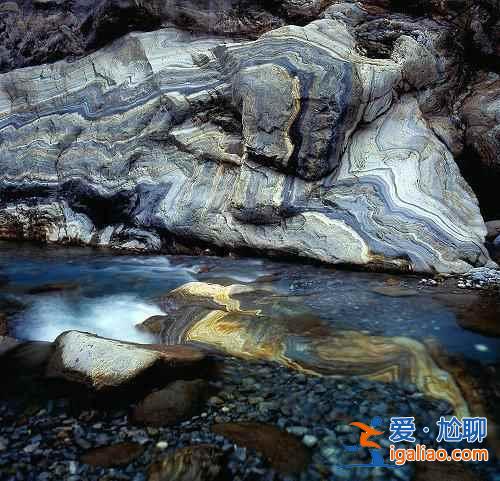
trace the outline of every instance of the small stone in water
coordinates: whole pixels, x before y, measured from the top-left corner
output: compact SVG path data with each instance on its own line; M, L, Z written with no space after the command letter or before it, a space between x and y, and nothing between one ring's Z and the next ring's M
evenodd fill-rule
M307 433L308 429L306 427L298 426L291 426L286 429L289 433L298 436L303 436Z
M168 448L168 442L164 441L161 441L156 444L157 449L164 450Z
M39 447L39 443L34 443L36 444L31 444L26 446L23 450L24 452L30 454L28 453L33 453Z
M302 440L305 446L306 445L308 447L312 447L316 445L318 441L318 440L315 436L311 435L305 435Z
M475 347L475 349L480 352L485 352L489 351L489 347L483 344L477 344L473 346Z

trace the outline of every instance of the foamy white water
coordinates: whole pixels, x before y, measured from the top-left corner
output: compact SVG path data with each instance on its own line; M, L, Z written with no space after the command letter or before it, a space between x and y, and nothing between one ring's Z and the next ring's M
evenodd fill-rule
M151 336L136 329L135 325L142 322L151 316L163 314L158 306L144 301L133 295L122 294L93 298L83 298L74 299L57 295L42 296L22 315L15 324L16 336L23 339L52 341L61 333L68 330L77 330L94 333L103 337L141 343L148 343L154 341Z

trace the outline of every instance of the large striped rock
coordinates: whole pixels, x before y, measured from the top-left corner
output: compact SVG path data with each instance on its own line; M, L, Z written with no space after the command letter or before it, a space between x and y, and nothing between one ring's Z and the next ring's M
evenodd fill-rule
M213 245L229 249L247 248L317 259L331 263L369 265L408 271L464 272L490 262L483 243L486 232L475 197L462 178L449 151L428 126L412 89L425 85L415 69L427 75L435 69L435 59L408 37L399 41L392 60L361 57L345 24L332 19L313 22L305 27L288 26L266 33L256 41L236 43L224 38L189 34L170 28L142 34L133 33L80 60L15 70L0 76L0 238L33 238L54 242L75 242L135 249L158 249L175 238L191 245Z

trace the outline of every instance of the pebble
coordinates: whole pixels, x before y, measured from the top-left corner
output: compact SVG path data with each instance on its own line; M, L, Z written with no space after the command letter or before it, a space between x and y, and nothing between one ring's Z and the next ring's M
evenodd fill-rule
M318 440L315 436L311 435L307 435L303 437L302 441L306 446L311 448L311 447L315 446L318 442Z
M149 465L158 457L171 450L195 444L216 444L227 456L228 479L235 481L335 481L352 479L352 472L338 467L352 462L352 454L345 452L343 446L358 442L360 434L347 424L352 420L367 421L373 412L380 413L387 427L390 416L410 414L416 416L422 425L432 425L442 415L450 414L450 407L446 402L427 399L412 385L383 384L365 380L322 378L304 375L275 364L257 363L248 364L230 358L225 362L231 374L224 374L224 382L217 387L222 389L206 405L202 413L177 426L141 429L131 425L124 413L89 412L84 416L71 417L66 405L55 402L52 411L29 419L24 426L16 423L20 416L15 405L0 400L0 422L3 430L0 439L0 468L7 466L15 472L24 473L27 465L33 467L30 479L21 477L19 481L47 481L53 479L96 481L146 481ZM298 438L310 450L312 457L310 467L300 475L284 475L272 470L258 452L238 446L224 437L211 432L209 428L212 424L226 422L256 422L274 425ZM145 448L144 453L129 465L111 469L84 465L77 462L82 454L82 440L94 447L117 442L140 442ZM409 481L412 473L408 470L386 471L376 477L369 469L359 474L356 470L356 481ZM431 447L435 442L431 436L422 435L421 443ZM496 468L486 466L479 466L487 475ZM367 454L360 453L359 458L369 462ZM242 380L252 377L250 383ZM484 475L486 481L494 480ZM258 382L253 378L259 374ZM248 402L251 397L255 402Z
M286 429L290 434L292 434L298 436L303 436L308 432L308 428L300 426L291 426Z

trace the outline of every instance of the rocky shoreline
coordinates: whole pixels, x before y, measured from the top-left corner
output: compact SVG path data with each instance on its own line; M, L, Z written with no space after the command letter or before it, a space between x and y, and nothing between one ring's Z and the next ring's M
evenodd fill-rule
M358 419L368 420L374 416L382 416L385 424L391 415L415 415L418 425L433 425L438 418L451 412L448 403L426 399L411 385L392 385L354 379L338 380L306 375L269 363L246 363L229 358L224 360L219 375L209 382L216 393L197 414L173 426L143 427L130 422L131 407L118 410L91 409L76 405L74 400L33 398L2 401L0 405L0 470L7 481L46 481L51 479L86 480L126 480L137 481L158 479L181 480L304 480L352 479L353 471L339 467L354 461L352 454L344 453L342 446L356 443L357 433L347 423ZM179 449L209 444L218 456L212 455L208 463L215 474L211 477L206 463L202 474L198 465L188 479L185 469L191 464L172 460ZM449 480L498 480L498 464L491 462L486 465L462 466ZM355 470L356 479L377 480L403 480L421 479L414 473L414 465L397 470ZM228 423L245 423L240 431L238 443L229 438L214 432L214 425L224 426ZM177 467L165 478L158 477L157 468L149 467L167 458ZM299 473L288 472L287 465L294 467L290 459L300 459L300 449L308 465L297 466ZM259 444L259 451L254 450L261 424L271 427ZM433 436L419 433L417 439L428 446L436 445ZM359 461L367 461L367 452L354 456ZM288 440L286 436L294 436L299 448ZM123 443L110 452L107 446Z

